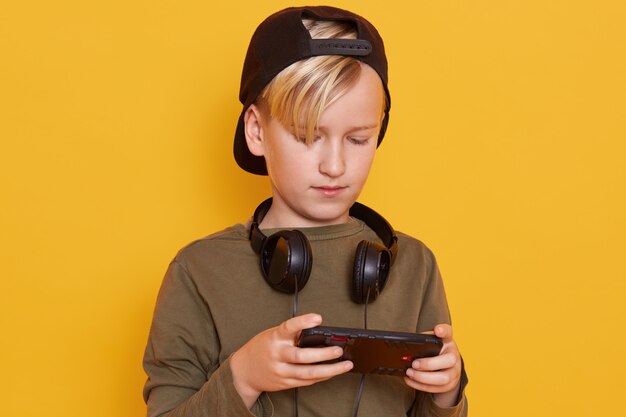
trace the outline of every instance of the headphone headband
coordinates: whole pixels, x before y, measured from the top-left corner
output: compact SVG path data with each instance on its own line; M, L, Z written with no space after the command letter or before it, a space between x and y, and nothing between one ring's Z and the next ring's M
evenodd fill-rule
M251 243L253 249L256 253L260 253L264 242L266 240L266 236L260 231L259 225L262 220L270 209L272 202L272 198L270 197L261 203L255 210L253 217L252 222L249 233L249 239Z
M350 209L349 214L354 217L364 221L378 236L391 253L391 263L393 264L397 254L398 248L397 237L395 231L389 222L377 212L367 206L357 202L356 201Z

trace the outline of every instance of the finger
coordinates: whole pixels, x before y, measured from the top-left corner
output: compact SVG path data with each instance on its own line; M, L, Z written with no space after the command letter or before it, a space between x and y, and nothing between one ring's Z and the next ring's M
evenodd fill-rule
M301 330L317 326L322 323L322 317L318 314L311 313L303 315L294 317L290 319L285 321L278 326L278 330L281 336L290 339L294 339Z
M424 358L413 361L412 366L413 369L423 371L437 371L446 369L451 368L455 366L458 360L457 355L453 352L449 352L437 356L428 358Z
M405 376L404 380L407 385L412 388L424 392L435 393L439 393L448 392L451 388L448 386L443 386L424 384L413 380Z
M292 347L283 351L284 355L282 358L284 362L296 364L310 364L332 360L340 358L343 353L343 349L337 346L330 346L328 347L320 347L306 348Z
M452 339L453 335L453 333L451 325L443 323L444 324L439 324L435 326L434 331L436 336L443 339Z
M424 385L437 386L447 386L453 383L457 380L457 373L452 369L444 371L433 372L429 372L419 371L413 369L409 369L406 374L410 379L416 382Z
M281 371L280 387L274 390L281 390L298 387L311 385L323 381L327 380L341 374L348 372L353 366L352 362L348 361L344 361L330 365L289 365Z
M309 385L320 381L329 379L333 377L350 371L353 367L353 363L350 361L342 361L337 363L329 364L297 365L292 365L292 379L297 380L302 385Z

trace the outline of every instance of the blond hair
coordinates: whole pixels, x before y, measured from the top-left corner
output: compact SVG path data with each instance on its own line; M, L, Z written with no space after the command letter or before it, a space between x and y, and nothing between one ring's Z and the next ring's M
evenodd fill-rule
M340 97L359 80L361 72L361 62L354 58L338 55L325 55L308 58L294 63L280 72L265 88L261 93L258 101L261 106L269 109L269 115L279 121L286 128L292 127L296 138L309 144L313 141L322 112ZM319 21L311 19L302 19L303 23L310 33L313 39L326 39L333 38L356 39L357 35L355 28L350 23L333 21ZM304 127L304 140L300 135L300 131ZM385 107L384 101L381 111L381 117Z

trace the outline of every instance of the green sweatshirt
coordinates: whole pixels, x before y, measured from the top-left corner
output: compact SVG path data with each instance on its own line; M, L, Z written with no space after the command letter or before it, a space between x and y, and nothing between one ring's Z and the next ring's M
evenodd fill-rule
M293 296L275 291L263 279L258 255L251 249L246 226L239 224L192 243L181 250L169 266L158 297L144 359L144 368L148 376L144 391L149 417L268 416L295 416L293 390L264 393L249 411L234 388L229 362L230 355L255 335L290 318L292 314ZM442 281L433 254L421 242L399 232L399 251L384 291L368 308L368 328L409 332L432 330L437 323L451 323ZM300 229L310 241L313 255L313 266L309 280L298 296L298 314L321 313L325 326L363 327L363 306L352 302L350 296L355 249L361 240L379 241L375 233L359 220L351 219L347 224ZM467 403L463 393L455 407L441 409L432 401L432 395L413 390L399 376L367 375L358 417L403 416L467 416ZM348 373L311 386L298 388L299 416L352 416L361 375ZM464 388L468 378L463 374L462 383ZM264 229L266 236L277 231Z

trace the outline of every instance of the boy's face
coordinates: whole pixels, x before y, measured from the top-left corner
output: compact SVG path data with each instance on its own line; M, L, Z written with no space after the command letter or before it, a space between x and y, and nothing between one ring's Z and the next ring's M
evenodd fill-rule
M342 96L333 103L322 113L314 142L308 145L295 138L293 128L284 126L266 113L256 108L258 119L258 140L247 140L252 153L264 156L273 193L273 205L261 224L265 227L303 227L320 226L348 222L349 209L356 200L365 184L375 153L382 118L383 94L382 82L376 72L369 66L363 64L359 80ZM304 126L300 127L299 132L304 132Z

